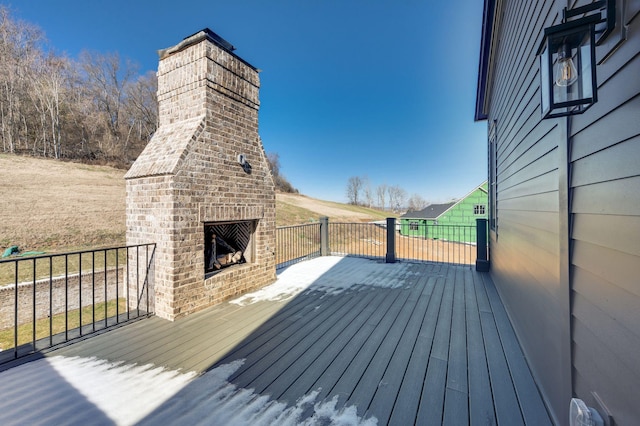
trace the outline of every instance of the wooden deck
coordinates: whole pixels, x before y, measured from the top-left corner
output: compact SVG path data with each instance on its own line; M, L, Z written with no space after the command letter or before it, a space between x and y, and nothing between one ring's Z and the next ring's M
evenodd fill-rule
M470 267L422 263L389 266L389 277L378 272L370 279L380 283L395 279L395 285L388 287L360 282L337 294L313 287L286 301L260 301L244 306L226 303L173 323L157 318L146 319L56 350L47 355L95 357L103 360L162 366L175 370L203 373L238 360L244 360L228 379L229 383L292 407L303 396L315 391L316 401L326 401L337 397L337 407L355 406L361 419L377 418L377 424L410 425L466 424L545 425L550 421L497 292L488 275L473 271ZM352 268L376 264L379 271L387 270L375 261L345 258L320 278L328 282L346 277ZM300 418L311 416L313 410L308 406ZM153 414L147 419L152 424Z

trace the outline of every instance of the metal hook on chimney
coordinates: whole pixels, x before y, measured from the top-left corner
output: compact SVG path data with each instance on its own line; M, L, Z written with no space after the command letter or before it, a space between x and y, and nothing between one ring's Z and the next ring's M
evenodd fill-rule
M242 167L246 174L251 174L252 170L252 168L245 155L243 154L239 154L237 158L238 162Z

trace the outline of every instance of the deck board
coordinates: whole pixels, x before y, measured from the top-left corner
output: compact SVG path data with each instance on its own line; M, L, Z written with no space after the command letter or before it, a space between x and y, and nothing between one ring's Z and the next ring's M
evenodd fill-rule
M525 359L518 342L514 331L510 324L506 311L499 297L496 289L492 281L483 279L483 283L487 292L503 347L504 352L509 368L518 400L528 402L522 405L522 414L526 423L533 424L549 424L551 421L542 401L539 397L539 393L532 376L529 372Z
M275 380L288 371L302 371L308 366L313 364L316 358L312 354L307 357L303 356L316 345L329 345L342 330L344 326L354 320L361 310L365 308L372 295L357 297L357 301L351 300L356 295L342 295L347 302L335 310L331 309L331 313L326 316L320 317L307 328L299 330L298 340L286 342L278 347L267 356L261 358L260 363L267 368L258 375L256 371L247 370L242 374L257 378L249 382L248 386L261 393L265 392L268 387L272 387L271 393L282 394L286 388L286 378L280 381L279 387ZM297 361L299 366L297 370L292 367Z
M396 399L390 418L390 423L395 424L413 424L415 420L418 409L424 381L435 332L444 289L443 278L432 277L434 281L434 286L426 313L424 317L418 337L409 361L406 373Z
M419 334L432 297L432 292L436 280L432 277L422 277L425 283L412 315L409 319L403 334L389 363L370 403L367 414L374 416L382 423L387 423L391 415L395 402L403 381L407 374L412 375L415 371L408 370L410 366L409 361L419 340ZM423 285L418 281L417 286Z
M449 279L444 286L444 290L436 326L432 350L430 355L418 410L416 424L441 424L443 415L446 384L453 308L454 280ZM455 268L450 268L449 272L455 274Z
M474 274L470 274L465 277L467 344L469 399L469 425L478 425L496 424L491 388L480 320L480 316L476 296L476 287L483 284L480 280L475 280Z
M481 312L481 323L485 344L485 348L494 398L494 404L498 423L513 425L523 424L522 414L520 410L510 374L504 354L493 315L488 312Z
M455 271L454 292L450 338L447 379L445 395L444 424L468 424L468 404L462 404L461 400L468 401L468 390L467 341L465 296L464 275L465 271L459 268Z
M295 322L290 326L278 333L275 337L248 354L244 366L231 376L232 381L242 387L255 387L254 382L267 372L278 371L279 367L288 362L290 357L298 355L313 339L317 339L330 327L339 322L340 316L345 313L340 308L348 310L350 299L346 297L342 297L325 309L319 309L319 314L312 317L308 320Z
M282 395L283 400L291 401L313 390L331 387L335 384L355 355L370 335L371 331L383 316L398 294L382 288L380 291L376 291L376 296L370 306L373 308L369 315L359 315L357 322L352 322L341 334L341 338L328 348L322 349L323 354L314 365L313 369L308 370L311 374L301 374Z
M323 287L311 288L288 300L255 302L244 306L227 303L208 309L176 322L151 317L52 351L48 355L90 357L128 364L150 364L184 372L193 371L205 375L208 371L239 361L243 362L226 380L239 389L252 389L254 404L262 396L291 407L304 396L313 393L318 402L336 399L336 408L354 406L360 418L375 418L379 424L407 425L472 424L551 424L499 296L488 275L475 272L470 267L429 263L404 263L381 267L379 262L363 259L340 262L321 278L328 284L346 280L356 272L365 278L340 292L332 292ZM313 414L313 405L305 405L301 410L301 420ZM367 274L367 269L375 265L377 273Z
M301 395L308 393L319 376L340 351L363 325L366 320L373 314L376 308L382 300L382 293L377 295L371 294L364 297L360 303L354 307L344 319L343 327L333 327L321 338L317 340L299 357L267 387L264 391L279 399L294 402ZM310 371L306 369L309 365L313 365L314 369Z
M382 391L390 385L390 379L384 380L384 375L390 366L390 362L396 357L401 357L405 366L413 345L407 338L403 345L402 338L410 324L410 320L420 316L414 314L421 301L427 300L422 295L426 285L427 277L423 278L410 283L411 289L405 305L393 323L388 333L380 343L375 354L370 360L366 370L351 393L347 402L356 406L361 416L372 405L372 401L377 390ZM401 365L395 365L388 375L397 375ZM393 390L393 395L397 394L397 390Z
M329 387L329 383L319 382L322 389L320 393L321 397L332 395L337 395L339 404L344 404L354 390L354 388L368 371L368 367L371 362L373 357L378 351L384 339L389 333L397 319L405 307L411 293L407 290L403 290L399 297L392 304L381 319L370 332L361 348L355 353L346 354L342 359L337 359L339 367L342 372L337 381L333 386ZM377 374L377 371L369 371L369 374Z

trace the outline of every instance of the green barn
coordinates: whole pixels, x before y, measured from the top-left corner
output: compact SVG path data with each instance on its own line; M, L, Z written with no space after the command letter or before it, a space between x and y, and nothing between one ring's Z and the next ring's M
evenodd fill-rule
M469 243L476 243L476 218L487 218L488 208L488 186L486 181L460 200L443 204L432 204L419 211L410 211L400 217L400 234L404 236L427 238Z

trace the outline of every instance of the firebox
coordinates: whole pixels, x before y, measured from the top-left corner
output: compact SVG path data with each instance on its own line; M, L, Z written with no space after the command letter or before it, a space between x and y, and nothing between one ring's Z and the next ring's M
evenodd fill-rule
M257 226L257 220L245 220L243 221L232 221L205 223L204 228L204 234L205 242L204 246L205 272L205 279L222 270L233 265L247 263L252 263L254 255L253 250L253 235Z
M155 312L158 317L174 320L274 282L276 278L275 239L275 185L258 131L259 91L260 86L259 71L234 53L233 46L208 28L186 38L176 45L159 51L158 84L159 126L152 138L125 176L127 183L127 242L131 245L156 242L153 283Z

